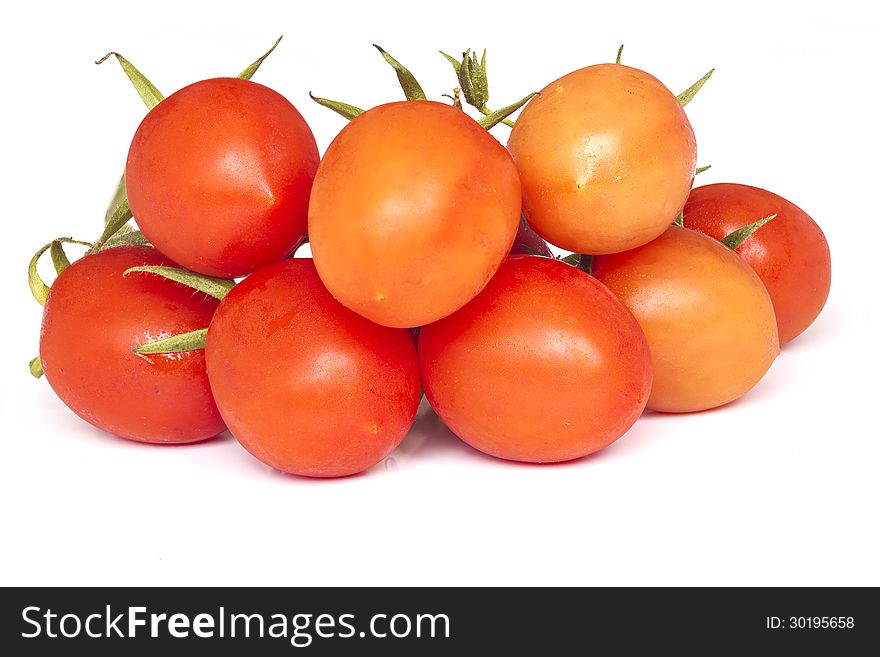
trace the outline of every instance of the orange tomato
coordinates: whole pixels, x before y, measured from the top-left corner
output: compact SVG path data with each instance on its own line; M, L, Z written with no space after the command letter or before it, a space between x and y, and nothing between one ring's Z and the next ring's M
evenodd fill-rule
M830 290L831 274L830 250L822 230L808 214L789 201L767 190L740 184L712 184L693 189L684 209L684 225L718 239L762 218L776 213L775 218L747 238L736 251L758 274L770 294L776 314L780 343L785 344L799 335L814 322L824 306Z
M646 335L654 365L654 382L647 408L659 411L674 412L700 411L725 404L745 394L761 379L779 353L779 343L773 307L765 286L747 263L720 242L692 230L673 226L655 240L631 251L593 258L593 272L632 312Z
M686 201L695 174L696 144L693 130L676 97L657 79L643 71L619 64L602 64L577 70L550 84L523 109L510 134L508 145L522 180L524 211L531 226L550 243L577 253L604 254L635 248L659 236L672 222Z
M456 435L476 449L500 458L531 462L555 462L575 459L604 448L625 433L638 418L647 400L651 384L651 361L645 337L631 314L605 287L583 271L555 259L530 255L511 255L477 298L449 317L421 328L418 347L425 393L435 411Z
M507 151L487 131L461 111L439 103L427 101L406 101L382 105L361 114L345 127L328 148L317 173L309 207L309 237L315 264L323 282L340 303L377 323L393 327L415 327L438 320L463 306L485 286L512 246L520 218L521 192L517 171Z

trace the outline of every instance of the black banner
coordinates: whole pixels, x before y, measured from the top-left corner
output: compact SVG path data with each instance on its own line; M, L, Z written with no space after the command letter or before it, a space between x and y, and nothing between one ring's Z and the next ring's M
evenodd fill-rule
M877 645L879 606L875 589L652 589L516 588L500 589L422 588L218 588L214 589L122 588L26 588L2 590L2 646L6 655L63 654L80 648L90 655L140 654L160 650L162 656L194 654L195 649L225 654L358 654L366 650L392 655L437 655L465 649L553 654L613 648L615 653L657 648L680 654L705 654L758 648L772 650L806 649L831 654L855 654L854 649Z

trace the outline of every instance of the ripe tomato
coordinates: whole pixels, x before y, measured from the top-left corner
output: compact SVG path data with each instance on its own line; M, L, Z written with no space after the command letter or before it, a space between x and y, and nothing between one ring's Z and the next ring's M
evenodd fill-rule
M612 253L638 247L660 235L672 222L688 196L695 175L696 143L693 130L678 100L659 80L640 70L617 64L602 64L577 70L550 84L523 109L511 132L508 145L522 179L524 211L532 227L549 242L573 252L593 254Z
M830 289L831 274L830 251L823 232L811 217L791 202L766 190L739 184L713 184L696 188L692 191L684 210L684 225L719 239L757 220L775 213L776 217L746 239L736 251L757 273L767 288L774 305L781 345L791 341L813 323L825 305Z
M207 327L219 302L158 276L135 273L122 277L127 268L143 265L174 265L153 248L138 246L110 248L85 257L68 266L53 284L45 306L40 339L40 357L47 381L63 402L81 418L102 430L130 440L154 443L188 443L212 437L225 429L209 388L204 356L201 351L149 356L152 363L131 353L133 348L158 339Z
M324 288L310 259L289 259L270 266L249 276L226 296L209 327L206 350L209 378L221 412L231 432L248 451L263 462L283 472L316 477L337 477L357 473L381 461L399 444L413 423L420 397L418 362L409 331L378 326L338 304Z
M425 393L435 411L456 435L480 451L505 459L533 462L555 462L576 459L603 448L625 433L642 412L651 388L651 361L645 337L633 317L604 286L587 274L555 259L529 255L512 255L505 262L484 290L471 302L451 316L420 329L419 350Z
M649 409L668 412L687 412L704 410L727 403L746 393L761 379L780 351L775 319L769 295L758 277L742 259L721 243L695 231L673 226L655 240L631 251L592 258L593 273L631 310L647 337L654 365L654 383L647 405Z
M309 237L316 267L325 285L341 303L377 323L394 327L415 327L437 320L462 307L484 287L512 246L520 217L521 193L517 171L507 151L486 130L458 109L431 101L406 101L382 105L363 113L346 126L327 149L316 177L309 210Z
M147 115L136 132L127 158L126 185L131 210L141 230L158 249L185 267L204 274L227 278L242 276L288 255L305 236L309 194L319 159L316 142L307 124L293 105L275 91L250 81L223 78L201 81L184 88L164 100Z

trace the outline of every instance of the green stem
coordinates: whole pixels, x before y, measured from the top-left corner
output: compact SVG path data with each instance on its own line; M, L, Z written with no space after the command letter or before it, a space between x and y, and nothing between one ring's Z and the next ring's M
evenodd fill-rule
M617 64L621 64L622 53L623 53L624 48L624 44L621 44L619 47L616 58L615 63Z
M710 169L712 165L708 165L701 167L697 167L695 171L695 175L699 175Z

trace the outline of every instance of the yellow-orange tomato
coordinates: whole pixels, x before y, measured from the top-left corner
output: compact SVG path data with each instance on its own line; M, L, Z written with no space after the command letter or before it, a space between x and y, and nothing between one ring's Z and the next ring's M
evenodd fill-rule
M661 235L684 205L693 182L696 160L696 143L693 130L677 98L657 79L641 70L617 64L591 66L572 72L549 85L524 108L510 135L508 147L520 172L523 192L523 208L531 226L548 241L572 252L606 254L635 248Z
M717 407L738 398L750 390L763 376L779 353L779 343L773 306L767 291L760 279L745 261L721 243L698 232L673 225L657 239L635 250L593 258L593 273L632 311L647 337L654 366L654 382L647 408L667 412L691 412Z
M327 289L344 305L376 323L393 327L413 327L436 321L463 306L485 286L511 248L519 224L521 195L518 173L508 152L482 127L458 109L431 101L406 101L378 106L356 117L333 141L320 164L310 199L308 232L315 264Z

